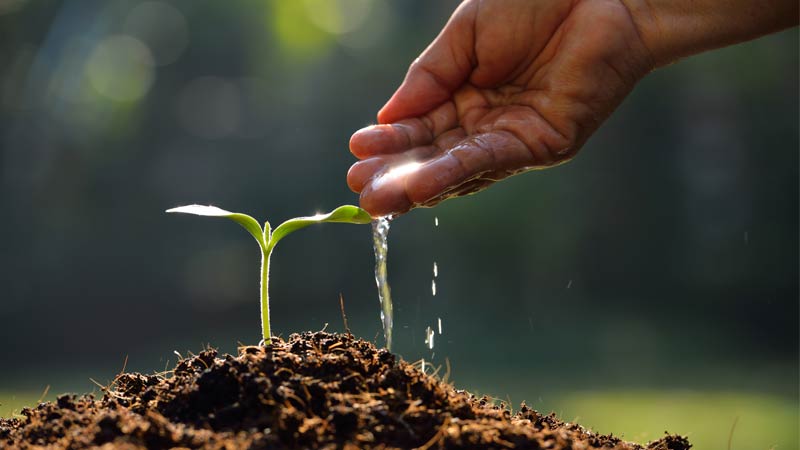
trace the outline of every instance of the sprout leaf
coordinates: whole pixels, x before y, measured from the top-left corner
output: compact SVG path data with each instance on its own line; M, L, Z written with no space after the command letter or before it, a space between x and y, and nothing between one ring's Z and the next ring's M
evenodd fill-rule
M295 231L313 224L326 222L331 223L367 224L371 222L372 218L365 210L351 205L345 205L339 207L328 213L305 217L300 217L288 220L279 225L272 233L269 243L269 247L274 247L278 241L287 235Z
M263 231L258 222L252 217L248 215L239 213L235 213L213 206L209 206L193 204L174 208L166 210L167 213L183 213L201 216L218 217L224 217L236 222L246 229L257 241L263 249L266 247L266 243Z

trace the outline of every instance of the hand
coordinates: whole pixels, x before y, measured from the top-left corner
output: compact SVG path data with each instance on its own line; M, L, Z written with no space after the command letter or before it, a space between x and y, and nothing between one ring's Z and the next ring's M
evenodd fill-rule
M527 170L548 167L568 161L655 63L628 9L621 0L467 0L457 9L438 37L411 66L403 83L377 115L379 124L361 129L351 137L350 151L361 160L350 168L347 179L350 189L361 193L360 205L374 216L398 215L418 206L432 206L448 198L474 193L497 181Z

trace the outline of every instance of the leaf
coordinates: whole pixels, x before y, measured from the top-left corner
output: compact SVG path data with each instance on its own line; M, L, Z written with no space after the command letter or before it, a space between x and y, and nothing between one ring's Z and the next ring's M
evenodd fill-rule
M269 242L271 234L272 233L271 226L268 220L264 222L263 234L265 242Z
M319 214L312 216L295 218L286 221L281 224L272 232L272 236L268 244L270 248L274 247L280 239L295 231L313 224L326 222L331 223L339 223L366 224L371 223L372 219L368 212L358 207L350 205L345 205L339 207L327 214Z
M166 210L167 213L180 213L212 217L224 217L234 221L243 227L255 238L262 248L266 248L263 231L258 222L252 217L248 215L239 213L235 213L213 206L209 206L193 204L174 208Z

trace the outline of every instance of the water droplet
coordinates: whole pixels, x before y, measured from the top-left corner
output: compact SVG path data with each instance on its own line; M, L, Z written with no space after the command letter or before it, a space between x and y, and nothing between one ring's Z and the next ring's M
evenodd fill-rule
M442 319L440 318L438 318L438 332L441 336L442 332Z
M425 343L431 351L434 347L434 335L435 337L434 331L429 325L426 329L426 332Z
M421 371L424 373L426 369L426 364L424 358L421 361Z
M435 217L435 221L434 222L436 227L440 226L439 225L439 221L438 217L439 216Z
M432 280L431 288L433 297L434 296L436 296L437 289L436 286L436 281L434 280Z
M388 272L387 265L388 243L389 219L385 217L376 219L372 221L373 234L373 242L376 262L375 269L375 276L381 307L380 315L383 327L387 350L391 350L392 338L393 314L393 308L390 289L388 282Z
M567 284L566 289L570 289L572 285L573 281L571 280L569 280Z
M433 274L434 278L438 277L438 266L436 262L434 262L433 265Z

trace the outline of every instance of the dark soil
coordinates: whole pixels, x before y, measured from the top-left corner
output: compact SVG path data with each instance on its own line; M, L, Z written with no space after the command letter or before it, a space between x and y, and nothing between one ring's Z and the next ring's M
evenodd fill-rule
M0 448L83 448L155 449L176 447L211 449L269 448L420 449L468 448L569 449L621 449L684 450L692 447L684 437L668 435L645 446L625 442L615 437L595 434L575 424L563 423L553 415L543 415L523 404L515 414L487 398L477 398L417 369L384 350L350 336L320 332L289 336L288 342L276 338L270 347L243 347L236 357L209 350L182 360L170 374L145 375L124 373L118 376L101 398L68 395L23 411L20 419L0 419Z

